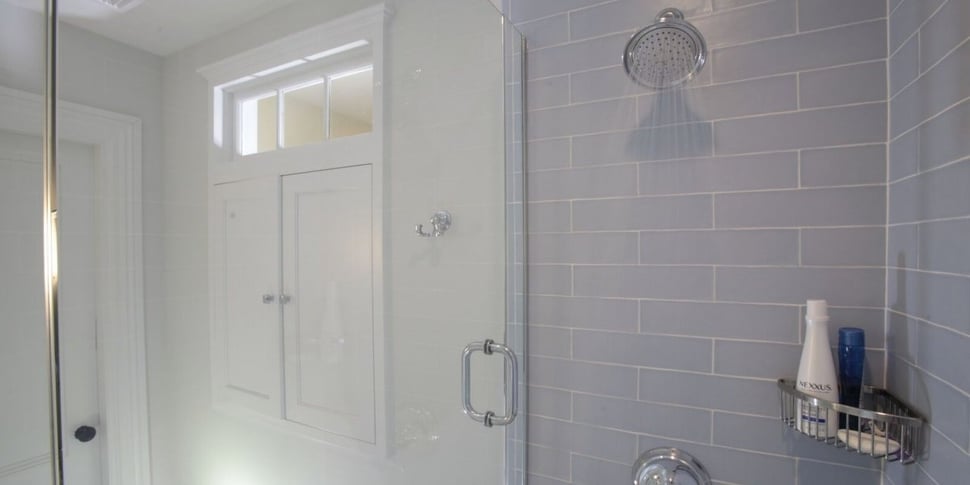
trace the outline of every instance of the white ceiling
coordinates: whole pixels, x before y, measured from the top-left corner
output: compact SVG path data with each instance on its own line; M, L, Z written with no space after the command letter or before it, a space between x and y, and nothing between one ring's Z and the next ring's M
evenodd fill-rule
M208 38L255 19L271 11L291 3L297 0L145 0L126 10L119 11L96 0L59 0L60 18L69 23L118 41L163 56L170 54ZM43 7L43 0L5 0L10 3L40 11Z

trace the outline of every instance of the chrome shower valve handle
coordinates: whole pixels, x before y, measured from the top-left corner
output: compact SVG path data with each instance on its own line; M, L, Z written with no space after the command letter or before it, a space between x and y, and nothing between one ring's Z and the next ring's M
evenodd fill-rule
M452 221L452 215L447 211L441 210L443 211L438 211L430 218L429 222L432 228L431 232L425 232L423 223L415 226L415 231L418 236L427 238L434 237L440 237L451 227Z

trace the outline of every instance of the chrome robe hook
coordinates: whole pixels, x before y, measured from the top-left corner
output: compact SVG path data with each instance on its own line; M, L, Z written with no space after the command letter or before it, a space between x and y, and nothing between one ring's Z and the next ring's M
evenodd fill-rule
M440 237L449 229L452 223L452 215L447 211L438 211L430 218L429 222L432 228L431 232L425 232L423 224L419 224L415 226L415 233L421 237Z

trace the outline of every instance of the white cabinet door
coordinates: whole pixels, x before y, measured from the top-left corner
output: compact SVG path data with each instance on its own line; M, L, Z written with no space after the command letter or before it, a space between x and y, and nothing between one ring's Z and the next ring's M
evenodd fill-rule
M287 420L367 443L375 443L375 389L373 241L373 219L371 166L366 165L293 175L283 177L283 257L284 293L292 299L284 306L285 398L285 416Z
M280 349L281 332L278 300L279 272L279 177L267 177L213 186L210 195L210 242L212 317L211 351L213 396L216 405L253 410L265 415L278 417L281 413L281 364Z

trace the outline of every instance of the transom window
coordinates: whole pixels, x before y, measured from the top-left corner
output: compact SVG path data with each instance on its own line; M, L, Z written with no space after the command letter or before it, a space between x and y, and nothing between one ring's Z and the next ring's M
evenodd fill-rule
M243 156L275 150L322 142L333 139L369 133L373 130L373 66L369 64L359 65L352 67L345 67L327 72L278 77L272 85L249 89L236 96L236 113L237 123L236 136L238 153ZM272 73L284 72L287 68Z

